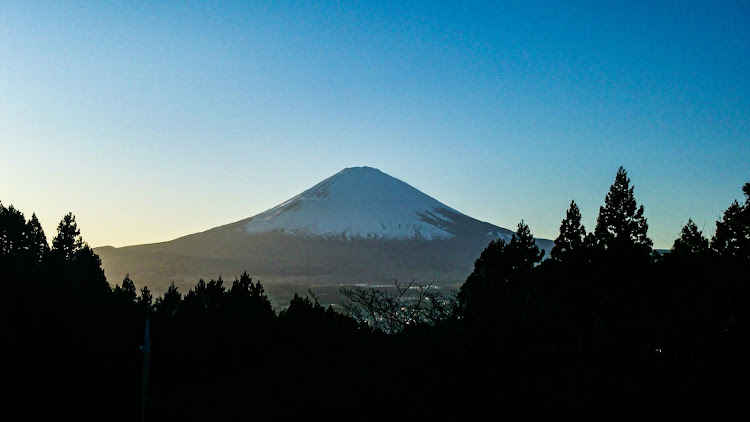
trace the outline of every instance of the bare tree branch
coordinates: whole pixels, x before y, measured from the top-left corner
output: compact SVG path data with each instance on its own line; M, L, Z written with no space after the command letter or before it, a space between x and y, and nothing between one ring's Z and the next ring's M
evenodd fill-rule
M367 324L375 330L390 334L400 333L408 326L428 325L433 326L451 318L455 315L456 301L456 294L453 290L450 296L446 298L439 292L434 284L420 285L413 281L403 284L394 279L394 287L384 289L355 286L351 288L342 287L340 291L347 299L342 305L345 312L360 323Z

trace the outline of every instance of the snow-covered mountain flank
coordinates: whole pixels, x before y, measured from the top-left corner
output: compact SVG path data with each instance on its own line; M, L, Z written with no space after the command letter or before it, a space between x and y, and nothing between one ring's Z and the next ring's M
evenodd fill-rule
M464 215L428 196L407 184L376 169L368 167L356 167L345 169L282 204L249 219L245 227L246 232L250 234L270 232L275 230L301 236L322 236L327 238L404 240L409 239L427 240L452 238L453 217ZM495 235L503 235L498 231Z
M110 283L118 283L128 273L137 285L147 285L156 294L161 294L173 280L184 293L201 278L210 279L221 275L230 280L245 271L261 280L270 296L282 305L295 291L303 293L312 288L325 301L327 292L338 291L339 286L350 284L383 285L396 279L456 287L465 281L481 251L494 239L510 240L512 231L470 217L430 197L409 185L374 168L357 167L345 169L275 207L247 219L166 242L117 248L109 247L96 248ZM554 243L544 239L536 239L537 245L548 252Z

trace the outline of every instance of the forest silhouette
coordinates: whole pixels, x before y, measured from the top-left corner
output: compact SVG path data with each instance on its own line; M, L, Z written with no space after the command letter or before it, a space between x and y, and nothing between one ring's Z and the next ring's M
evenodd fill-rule
M535 246L531 230L522 220L510 242L492 241L475 261L474 270L454 295L439 295L429 285L399 284L392 290L361 288L344 289L343 312L322 305L313 292L295 296L284 310L274 310L261 284L245 273L233 280L201 280L185 293L173 286L156 299L146 286L138 291L129 276L117 284L107 280L98 257L82 238L73 214L64 215L50 246L35 214L28 220L20 210L0 204L0 318L2 322L2 412L4 420L235 420L261 417L326 420L543 420L562 418L601 420L725 419L739 411L746 415L750 378L750 182L743 186L744 201L730 203L710 240L689 219L669 253L653 251L643 207L638 205L626 171L621 166L600 209L593 232L586 232L578 205L572 200L549 258ZM144 372L144 326L150 321L150 366Z

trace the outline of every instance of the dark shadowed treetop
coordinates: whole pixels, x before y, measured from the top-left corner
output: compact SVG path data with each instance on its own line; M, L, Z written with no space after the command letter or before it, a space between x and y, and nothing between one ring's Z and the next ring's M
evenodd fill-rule
M708 240L698 228L691 218L683 227L681 231L680 237L676 239L672 247L671 252L674 254L686 255L704 253L709 249L709 244Z
M27 223L27 227L26 231L28 244L28 251L35 261L40 262L44 256L49 250L49 246L47 242L46 236L40 223L35 213L33 213L31 218Z
M750 183L746 183L742 189L745 196L745 203L743 206L736 200L730 205L724 213L722 220L716 222L716 231L711 243L712 248L724 256L736 257L746 259L750 259Z
M11 205L6 208L0 202L0 255L15 255L19 254L25 249L26 243L26 221L22 212L16 209Z
M507 297L508 287L515 280L520 280L532 270L536 263L540 262L544 254L535 244L532 233L527 225L522 220L510 243L506 244L501 240L491 242L482 252L474 265L474 269L460 289L457 297L458 301L458 312L467 318L482 318L495 314Z
M289 307L281 311L279 316L282 319L300 324L310 323L320 318L325 315L326 308L321 305L317 297L313 296L313 301L308 297L301 298L296 292L291 300Z
M559 236L555 239L554 246L550 254L552 258L559 261L563 260L570 254L580 250L584 245L586 234L585 228L581 223L581 213L575 201L571 201L570 206L566 213L566 217L561 221Z
M221 307L225 290L223 283L223 279L219 276L218 280L212 280L207 283L202 279L185 295L183 302L185 309L189 312L202 312L206 311L215 312Z
M97 291L101 292L112 291L107 281L103 270L101 266L101 261L99 257L87 243L81 241L83 246L79 249L75 251L70 262L75 270L77 279L81 282L90 286L91 291Z
M120 285L122 286L116 286L114 289L114 293L123 300L129 303L136 302L137 298L137 291L133 281L127 274Z
M504 241L500 239L491 241L475 262L474 269L460 289L457 296L458 302L458 313L464 317L473 318L481 318L493 312L497 302L504 294L509 274L505 251L507 247Z
M506 252L509 256L511 264L511 269L515 271L522 270L531 270L543 257L545 252L537 247L532 234L528 225L522 220L518 225L517 229L506 249Z
M0 255L11 255L24 256L39 264L49 248L47 242L46 237L40 223L35 214L27 222L24 218L24 214L12 206L5 208L0 202Z
M594 233L594 238L598 246L609 250L613 249L620 250L636 249L648 253L652 246L652 241L647 235L648 226L644 213L643 206L638 207L634 195L634 187L630 187L630 181L624 168L620 166L614 182L605 198L605 205L600 208Z
M72 213L67 213L59 224L57 230L57 236L54 237L52 243L52 250L57 253L61 254L66 260L71 260L75 253L82 249L85 245L80 235L80 230L78 229L75 217Z
M142 309L147 313L151 312L153 302L153 298L151 293L147 286L145 286L141 289L141 293L137 300L137 302Z
M169 316L175 315L182 299L182 296L173 282L172 282L164 295L156 299L154 307L157 314Z
M257 320L264 319L270 319L275 315L269 299L265 293L264 289L260 282L253 283L252 279L246 271L241 276L234 281L231 287L226 293L227 299L227 307L236 317L249 317Z

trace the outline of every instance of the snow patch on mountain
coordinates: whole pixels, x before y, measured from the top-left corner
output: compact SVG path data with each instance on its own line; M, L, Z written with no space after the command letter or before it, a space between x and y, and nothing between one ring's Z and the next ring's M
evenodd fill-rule
M345 169L276 207L250 218L245 226L245 231L250 234L279 231L299 236L322 236L327 238L400 240L405 239L445 239L453 237L450 229L453 223L451 216L464 216L457 211L424 194L407 184L376 169L368 167L356 167Z

